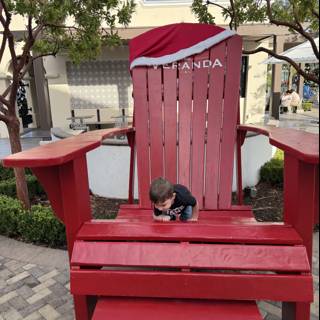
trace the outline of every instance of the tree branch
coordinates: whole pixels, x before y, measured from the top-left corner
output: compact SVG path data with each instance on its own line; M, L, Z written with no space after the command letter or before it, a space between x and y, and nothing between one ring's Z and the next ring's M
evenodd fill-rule
M319 19L319 13L313 8L312 7L311 11L314 16L318 19Z
M234 0L230 0L230 4L232 9L232 14L230 24L234 23L232 22L234 21L235 30L237 30L238 23L237 18L236 11L235 7Z
M0 95L0 97L1 97L5 98L9 93L11 89L11 84L10 84L3 93L4 94Z
M32 38L33 37L32 22L32 16L29 15L28 18L28 34L29 38Z
M1 47L0 48L0 63L1 63L5 49L6 46L7 38L6 34L3 34Z
M2 121L6 123L6 125L9 121L8 117L5 116L0 114L0 121Z
M304 77L304 79L312 81L318 84L319 84L319 77L313 74L310 74L306 72L293 60L287 57L277 54L271 50L268 49L263 47L260 47L254 50L250 51L243 50L243 54L254 54L260 52L265 52L272 56L276 58L287 62L292 65L297 72L302 76Z
M207 5L211 4L212 5L218 7L223 10L224 10L229 14L231 21L229 22L229 26L232 31L233 27L234 13L235 12L231 12L230 10L223 6L217 3L213 2L212 2L209 0L207 0ZM234 2L232 0L230 1Z
M0 0L1 9L3 9L8 20L10 18L10 14L4 1L5 0Z
M4 106L0 104L0 112L1 112L5 115L7 115L8 111L8 109L4 108Z
M0 95L0 103L7 106L9 105L9 101L5 99L6 98L2 95Z
M309 40L310 44L311 44L313 51L318 60L319 60L319 51L315 42L312 36L302 28L296 26L295 24L287 22L288 21L280 21L273 18L272 15L271 0L266 0L267 4L267 15L271 24L276 24L274 25L281 26L279 25L285 26L294 30L300 34L308 40Z

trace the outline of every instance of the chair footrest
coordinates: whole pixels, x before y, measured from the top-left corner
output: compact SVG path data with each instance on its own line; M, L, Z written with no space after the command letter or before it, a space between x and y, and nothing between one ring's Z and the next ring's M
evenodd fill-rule
M242 320L263 320L255 302L221 301L191 300L159 299L111 298L100 298L97 303L92 320L107 320L111 319L124 320L165 320Z

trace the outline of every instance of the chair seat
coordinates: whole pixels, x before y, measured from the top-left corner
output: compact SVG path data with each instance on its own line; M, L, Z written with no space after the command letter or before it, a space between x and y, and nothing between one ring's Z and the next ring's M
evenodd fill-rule
M255 302L242 302L190 300L148 299L113 298L100 298L97 303L92 320L104 320L108 319L127 320L147 320L151 319L156 320L231 320L263 320Z
M201 219L197 222L191 222L181 223L180 221L163 223L152 221L151 218L136 217L135 219L95 220L84 223L77 235L77 240L98 241L108 240L115 241L152 241L179 242L183 241L221 243L235 243L258 244L300 245L303 243L301 238L294 228L289 225L278 223L265 223L257 222L250 218L236 217L213 217L209 219Z

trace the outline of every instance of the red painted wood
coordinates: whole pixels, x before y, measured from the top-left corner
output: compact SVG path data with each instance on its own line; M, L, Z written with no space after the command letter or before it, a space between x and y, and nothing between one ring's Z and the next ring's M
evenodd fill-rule
M181 61L178 69L179 75L179 104L178 108L179 112L179 137L178 166L178 182L184 185L190 189L191 184L190 177L191 146L191 126L192 104L192 85L193 87L192 78L192 66L193 60L189 58Z
M202 211L215 212L222 212L229 211L227 212L238 211L251 211L251 216L253 216L252 213L252 207L248 205L232 205L230 209L231 210L217 210L205 209ZM123 209L131 209L135 210L136 209L140 209L139 205L137 204L120 204L120 208Z
M301 244L301 239L297 232L291 227L271 224L257 225L231 225L227 224L215 225L203 225L196 223L183 223L179 222L171 223L167 223L155 222L146 224L121 222L121 220L107 221L100 220L96 222L91 222L85 223L78 233L78 239L87 240L138 240L151 241L155 240L170 241L185 241L237 243L268 244Z
M177 103L178 105L177 96L177 68L163 68L163 85L164 95L163 99L164 107L164 130L165 152L165 177L173 183L177 183L177 119Z
M101 142L107 137L123 133L125 133L135 130L131 128L124 128L122 129L117 128L113 129L107 129L87 132L77 136L72 137L44 145L18 153L9 156L3 159L3 165L10 167L46 167L60 165L77 158L83 155L87 152L96 148L101 145Z
M89 193L89 188L87 168L86 157L84 156L71 162L69 162L60 167L59 171L61 186L61 198L64 214L64 220L66 227L66 233L68 244L69 257L71 258L74 243L78 230L82 227L84 223L92 218ZM71 213L77 213L75 214L69 214Z
M73 252L71 261L71 265L90 266L117 266L175 268L184 268L226 270L278 271L297 272L310 272L310 267L305 248L301 246L287 246L221 245L196 244L182 243L152 243L104 242L92 242L76 241Z
M291 302L283 302L282 305L282 319L285 320L292 320L290 319L299 320L308 320L312 319L311 316L310 303L305 303L301 302L297 303Z
M199 208L203 208L204 184L204 166L205 144L206 120L206 114L208 90L208 84L209 68L203 68L196 67L202 65L203 61L207 61L209 58L209 51L202 52L204 53L199 54L194 57L194 74L193 97L192 133L192 140L191 179L191 190L198 202Z
M127 320L165 320L226 320L262 320L259 310L255 302L240 302L218 301L178 300L156 299L104 298L98 300L92 320L104 320L108 319Z
M135 168L135 132L131 132L127 134L127 137L128 143L130 147L130 161L129 178L128 197L128 203L131 204L134 202L134 188Z
M236 274L208 273L204 274L189 272L173 272L161 273L150 271L145 272L141 271L130 271L82 270L78 271L71 269L70 277L72 294L100 295L111 296L140 297L183 298L190 299L212 299L235 300L260 300L313 302L313 284L311 275L270 275Z
M151 177L151 181L156 178L160 177L164 175L164 162L163 129L162 97L162 80L161 75L162 71L161 68L156 68L150 67L147 72L148 80L149 113L150 125L150 155ZM143 190L141 191L147 193L149 188ZM147 126L146 122L143 126Z
M223 223L227 224L231 224L252 223L257 224L257 222L253 215L252 210L244 211L237 210L231 211L202 211L201 209L198 222L200 224L204 223L215 224L219 224ZM117 215L117 219L133 219L137 221L141 221L141 223L147 222L149 223L154 221L152 215L153 211L149 209L140 209L138 208L134 209L120 208L120 209Z
M275 146L283 150L287 153L300 160L306 162L315 164L319 164L319 135L299 130L292 129L286 128L281 128L270 126L246 125L240 125L237 130L244 131L251 131L260 133L269 137L270 144Z
M315 187L315 191L314 195L315 197L314 202L315 200L314 213L314 224L319 224L319 189L319 164L316 168L316 172Z
M59 172L59 166L53 166L51 167L36 167L32 168L32 171L35 175L43 187L50 201L52 207L56 216L61 222L65 223L64 214L65 216L62 200L61 202L62 197L61 182Z
M149 189L151 180L150 176L149 149L149 141L148 118L147 73L147 68L135 68L132 72L134 99L135 119L134 119L136 127L136 141L137 159L138 181L139 196L140 206L143 207L150 208L151 206L147 190Z
M236 137L236 129L239 101L240 74L242 43L240 36L235 36L227 40L227 66L225 82L224 101L223 111L222 134L221 148L220 167L219 200L219 208L222 209L230 208L231 204L232 186L235 147Z
M315 165L302 162L285 153L284 187L284 206L285 214L284 216L287 222L294 226L297 231L302 237L304 245L306 246L310 262L312 260L313 234L315 200L315 191L316 169Z
M218 209L218 197L219 189L218 185L219 181L219 177L221 138L222 114L224 87L224 77L225 75L224 68L217 67L210 70L209 88L208 97L208 118L206 160L206 168L205 201L205 207L209 209ZM226 43L224 41L210 50L210 60L215 62L215 59L219 59L223 65L225 65Z
M237 134L237 153L236 157L237 161L237 200L239 205L243 205L243 200L244 202L243 195L242 174L242 154L241 150L242 142L243 138L241 134ZM238 112L238 116L237 123L239 126L240 122L240 105L239 105ZM240 101L239 100L239 104L240 104Z
M76 320L89 320L91 319L89 309L88 311L87 297L83 295L73 295L74 303L75 314Z

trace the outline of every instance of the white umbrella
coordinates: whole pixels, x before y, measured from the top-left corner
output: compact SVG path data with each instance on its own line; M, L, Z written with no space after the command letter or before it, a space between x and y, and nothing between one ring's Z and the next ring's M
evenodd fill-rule
M297 46L290 48L279 55L284 56L290 58L297 63L319 63L319 61L315 55L309 41L307 41ZM288 62L284 60L278 59L274 57L271 57L261 63L266 64L287 64ZM318 48L319 48L319 37L315 39L314 39Z

